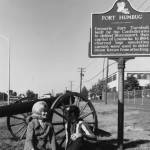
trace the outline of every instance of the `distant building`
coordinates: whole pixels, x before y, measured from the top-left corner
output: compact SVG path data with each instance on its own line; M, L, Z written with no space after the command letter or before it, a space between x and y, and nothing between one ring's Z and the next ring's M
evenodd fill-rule
M19 100L19 97L18 96L14 96L10 95L10 100L11 102L15 102Z
M125 71L124 74L124 80L128 79L127 78L127 77L134 76L138 81L140 86L143 87L148 86L146 85L150 84L150 71ZM118 91L118 72L116 72L108 76L108 88L112 91Z

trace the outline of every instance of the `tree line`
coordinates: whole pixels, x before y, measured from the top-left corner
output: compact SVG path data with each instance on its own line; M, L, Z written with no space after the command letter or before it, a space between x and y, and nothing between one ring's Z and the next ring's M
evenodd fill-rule
M99 81L95 84L94 84L88 91L86 87L83 87L81 92L83 96L84 95L87 98L88 97L92 98L93 96L95 99L96 95L100 100L102 97L102 93L106 91L104 90L107 90L107 92L111 92L110 88L107 86L106 88L106 84L105 80L97 80ZM124 91L142 90L144 88L140 86L139 81L133 76L129 76L131 77L127 77L127 78L124 82ZM150 84L149 84L144 87L146 89L150 89ZM112 92L116 92L115 90Z
M108 91L106 92L110 92L110 88L107 86L106 88L106 84L105 80L98 80L98 82L96 84L92 85L92 87L88 90L84 85L81 91L81 94L86 98L90 97L91 98L97 96L100 98L102 97L102 93L106 90ZM143 87L140 86L138 81L135 77L131 76L130 77L126 77L128 78L124 81L124 90L126 91L141 90ZM38 98L38 94L32 91L33 90L28 90L24 93L26 94L19 94L15 91L11 90L9 91L10 97L10 98L12 97L16 97L20 98L27 97L32 99L33 98ZM8 94L4 92L0 92L0 101L6 101L8 98ZM143 88L147 89L150 89L150 84L149 84L145 87ZM57 93L56 96L59 96L60 94L61 93ZM115 90L114 92L116 92Z
M25 94L20 93L19 95L16 91L12 90L9 90L9 93L10 99L18 99L16 98L20 99L25 97L32 98L37 98L38 96L39 95L31 90L27 90L25 93ZM8 99L8 93L2 92L0 92L0 101L7 101Z

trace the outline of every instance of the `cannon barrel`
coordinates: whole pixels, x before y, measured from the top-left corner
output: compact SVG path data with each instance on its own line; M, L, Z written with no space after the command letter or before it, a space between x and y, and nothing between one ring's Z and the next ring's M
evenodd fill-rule
M38 101L42 101L41 100L45 101L48 105L49 109L50 108L52 104L55 100L57 98L53 97L52 98L38 99L29 101L21 102L17 102L9 105L1 106L0 107L0 117L5 117L18 114L26 113L31 112L33 104Z

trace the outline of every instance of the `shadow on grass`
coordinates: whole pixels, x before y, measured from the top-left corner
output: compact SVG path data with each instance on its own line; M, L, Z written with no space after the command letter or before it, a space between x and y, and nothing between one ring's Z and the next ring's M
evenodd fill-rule
M98 141L94 143L88 142L87 141L86 148L85 150L117 150L117 144L118 140L113 138L112 136L111 138L111 133L108 132L100 129L97 129L95 133L97 136L101 136L103 138ZM1 137L0 136L0 140L4 142L1 142L0 145L0 150L23 150L24 142L22 141L15 142L15 139L12 137L8 139L11 141L7 141L8 137L7 138ZM150 147L150 140L141 140L143 139L132 141L129 139L124 139L124 149L129 150L127 149L132 149L136 148L140 146L140 147L145 146ZM65 150L63 149L58 149L61 150ZM13 145L12 143L13 141Z
M96 129L94 133L95 135L103 137L103 136L107 137L111 136L111 133L108 132L101 129Z
M94 144L92 145L91 143L92 150L117 150L117 139L111 139L107 140L104 140L100 141L94 145ZM150 149L150 140L142 140L130 141L129 139L125 139L124 142L124 149L131 149L136 148L140 146L141 148L143 147L147 148L149 147ZM143 145L144 144L146 145Z
M90 146L92 150L117 150L118 140L116 139L111 138L111 133L108 132L100 129L98 129L95 131L95 135L102 137L103 137L102 140L98 141L99 142L92 144L94 143L90 143L89 146L89 148ZM150 140L143 140L143 139L132 141L129 139L124 139L124 149L129 149L139 147L141 144L141 148L144 143L147 147L149 146L150 148Z
M13 137L0 137L0 141L6 140L10 139L8 140L15 141L19 141L17 140Z
M105 139L96 143L90 143L88 142L86 146L86 149L84 150L117 150L117 139L107 139L105 140ZM124 141L125 145L124 143L124 149L127 149L125 150L135 148L143 144L147 144L148 146L148 142L150 145L150 141L148 140L142 140L130 141L129 139L125 139ZM23 150L23 142L20 143L19 141L17 145L16 143L13 147L11 145L7 143L2 143L4 144L0 145L0 150ZM65 150L63 149L58 149L61 150Z
M133 148L135 148L143 144L146 144L145 148L147 146L148 149L148 145L150 149L150 140L144 140L140 139L140 140L131 141L124 144L124 149Z
M118 148L114 145L118 142L117 141L116 139L107 139L107 138L111 136L111 133L103 130L101 129L96 129L95 134L95 135L100 137L100 139L101 139L102 136L103 138L103 140L101 140L97 141L99 142L93 143L89 143L89 147L88 145L89 149L91 147L92 150L115 150ZM105 139L106 136L106 140Z
M144 140L140 139L140 140L131 141L128 139L124 139L124 147L123 145L124 149L128 150L126 149L129 149L136 148L140 146L141 148L143 147L147 148L149 147L150 149L150 140ZM103 140L98 142L97 147L96 149L92 149L95 150L117 150L117 141L119 140L115 139L109 139L107 140Z
M109 143L111 142L106 142L103 141L96 143L95 146L93 145L91 150L116 150L117 148L117 146L113 144Z

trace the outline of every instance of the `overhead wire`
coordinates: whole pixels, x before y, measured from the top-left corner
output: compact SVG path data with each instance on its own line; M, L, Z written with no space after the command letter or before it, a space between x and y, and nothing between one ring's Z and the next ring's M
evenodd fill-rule
M90 81L94 79L99 75L104 72L103 71L102 69L100 72L99 72L91 78L87 80L83 81L85 83ZM111 63L108 67L112 66L113 65L117 63L115 62L113 63ZM105 66L104 71L106 68Z
M88 63L89 64L85 66L86 69L91 66L92 62L93 64L94 59L92 59L92 61ZM96 62L97 62L97 61L96 60Z
M147 6L145 10L149 9L150 8L150 4L148 7Z
M139 9L147 2L145 1L149 1L147 0L143 1L142 4L137 8Z

